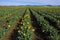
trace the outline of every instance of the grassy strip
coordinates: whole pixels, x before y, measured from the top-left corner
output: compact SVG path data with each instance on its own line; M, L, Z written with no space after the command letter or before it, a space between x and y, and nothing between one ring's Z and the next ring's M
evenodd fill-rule
M3 29L2 32L5 33L5 37L7 32L8 35L10 35L13 30L14 29L17 23L17 19L18 20L21 18L24 13L22 13L22 15L18 15L20 14L18 12L17 18L15 15L14 20L11 25L11 22L9 22L2 28L5 28L5 30L8 30L3 32ZM10 29L12 31L9 32ZM4 35L2 34L1 34L2 36ZM12 18L11 21L13 20ZM15 26L13 26L14 24ZM9 33L10 34L8 34L8 33Z
M58 40L58 33L57 33L57 30L53 28L51 25L49 25L49 23L46 20L44 20L44 17L38 14L36 12L32 11L33 13L36 17L38 22L39 21L39 23L42 28L42 29L40 33L44 39L44 40L48 40L49 39L49 40ZM47 36L47 37L46 36ZM45 37L46 37L46 38ZM48 37L48 38L47 37ZM46 39L47 38L47 39Z
M31 23L30 14L29 10L27 10L25 15L22 20L22 22L21 22L19 27L20 29L18 31L19 36L18 37L19 40L32 40L31 36L32 36L33 31L34 31L36 30L32 29Z

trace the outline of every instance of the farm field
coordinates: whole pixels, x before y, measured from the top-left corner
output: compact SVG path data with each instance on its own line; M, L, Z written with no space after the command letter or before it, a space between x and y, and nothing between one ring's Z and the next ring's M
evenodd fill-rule
M56 6L0 6L0 40L60 40L60 7Z

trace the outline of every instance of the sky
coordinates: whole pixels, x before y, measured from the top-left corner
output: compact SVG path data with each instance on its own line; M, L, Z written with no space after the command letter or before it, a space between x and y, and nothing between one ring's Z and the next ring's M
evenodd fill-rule
M0 5L4 6L2 5L9 5L7 6L12 5L60 5L60 0L0 0Z

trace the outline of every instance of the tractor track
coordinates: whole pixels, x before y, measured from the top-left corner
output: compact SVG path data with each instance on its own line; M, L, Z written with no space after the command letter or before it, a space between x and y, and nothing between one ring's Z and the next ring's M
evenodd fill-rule
M49 36L48 38L49 34L45 33L42 32L42 28L44 28L40 25L39 24L39 20L38 22L36 18L34 14L33 16L33 11L32 13L31 9L29 9L31 14L30 13L31 18L31 22L32 26L35 30L34 35L35 33L35 39L33 40L50 40Z

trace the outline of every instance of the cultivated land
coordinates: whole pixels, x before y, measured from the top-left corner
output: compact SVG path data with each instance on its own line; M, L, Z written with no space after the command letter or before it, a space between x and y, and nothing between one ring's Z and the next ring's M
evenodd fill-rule
M60 40L60 7L56 6L0 6L0 40Z

